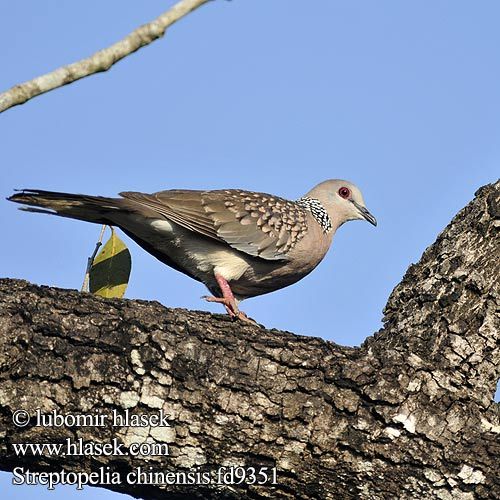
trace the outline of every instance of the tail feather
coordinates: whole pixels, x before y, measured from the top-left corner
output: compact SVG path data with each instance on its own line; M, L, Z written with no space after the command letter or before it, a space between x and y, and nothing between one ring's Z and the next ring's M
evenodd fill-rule
M112 224L108 216L110 211L123 210L122 204L123 200L114 198L57 192L32 189L23 189L6 199L10 201L23 204L28 205L19 209L32 212L43 213L67 217L100 224ZM32 207L42 207L40 208L30 208Z

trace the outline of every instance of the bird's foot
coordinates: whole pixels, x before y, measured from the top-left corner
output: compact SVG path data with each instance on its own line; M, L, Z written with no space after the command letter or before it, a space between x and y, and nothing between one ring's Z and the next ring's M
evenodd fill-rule
M217 282L222 293L223 297L207 296L203 297L206 301L220 303L224 305L229 316L234 319L238 319L256 326L259 324L238 309L238 303L227 280L219 274L215 273L214 275Z
M237 305L235 301L224 297L206 296L201 297L209 302L220 303L224 305L228 314L232 317L238 316L240 312Z
M246 315L243 311L239 311L239 312L237 316L238 319L244 322L246 322L255 326L259 326L259 324L254 320Z
M232 319L237 319L249 323L253 325L259 325L256 321L249 317L242 311L240 311L235 301L233 301L230 299L222 297L208 296L203 296L202 298L209 302L220 303L224 305L228 314Z

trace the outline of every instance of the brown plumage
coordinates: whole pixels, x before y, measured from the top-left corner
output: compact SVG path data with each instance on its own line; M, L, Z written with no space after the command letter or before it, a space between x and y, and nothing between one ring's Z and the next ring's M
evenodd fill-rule
M265 194L234 189L234 190L199 191L177 190L163 191L152 194L129 192L120 193L124 198L133 200L185 228L229 245L235 249L256 257L272 260L286 258L286 254L303 236L307 230L305 209L292 202Z
M54 214L96 223L118 226L141 246L164 263L204 283L215 296L207 299L223 303L230 315L246 319L245 315L238 310L238 302L246 298L267 293L292 284L306 275L322 260L330 245L336 229L347 220L364 219L376 225L375 220L365 207L361 192L348 181L333 180L320 183L304 197L296 201L291 201L272 195L235 189L207 191L170 190L149 194L122 191L120 199L36 190L24 190L11 196L9 200L36 208L23 207L24 210Z

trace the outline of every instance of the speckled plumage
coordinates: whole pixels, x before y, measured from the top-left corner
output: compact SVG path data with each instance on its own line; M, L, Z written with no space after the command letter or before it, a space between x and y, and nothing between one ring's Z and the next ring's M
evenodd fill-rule
M332 228L332 222L329 216L327 211L320 201L316 199L305 196L296 201L295 204L308 210L309 210L315 219L321 227L324 233L328 233Z
M224 242L232 247L249 255L269 260L285 259L287 254L307 232L306 209L297 203L263 193L233 189L231 190L197 191L179 190L161 191L150 195L141 193L129 192L119 193L127 199L131 199L155 211L183 227L218 241Z

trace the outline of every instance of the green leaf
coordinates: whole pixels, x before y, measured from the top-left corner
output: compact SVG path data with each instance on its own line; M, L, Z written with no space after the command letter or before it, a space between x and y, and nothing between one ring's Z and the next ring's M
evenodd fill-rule
M124 296L128 284L131 268L131 256L128 249L122 240L118 237L112 228L112 233L110 238L102 248L96 257L91 267L90 272L89 288L91 293L108 298L120 298Z

